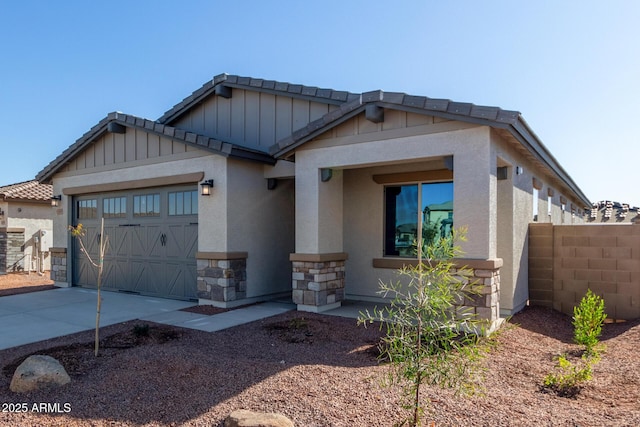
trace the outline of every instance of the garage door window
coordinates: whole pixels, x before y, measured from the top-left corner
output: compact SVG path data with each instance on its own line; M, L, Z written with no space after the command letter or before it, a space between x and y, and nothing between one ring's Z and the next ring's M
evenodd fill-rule
M126 217L126 197L114 197L103 199L103 218L122 218Z
M168 213L170 216L183 215L196 215L198 212L197 200L198 196L197 191L181 191L177 192L168 192Z
M97 218L97 199L91 199L87 200L81 200L77 202L77 219L93 219Z
M134 209L133 213L134 217L139 217L160 216L160 194L148 194L146 195L137 195L133 197L133 209Z

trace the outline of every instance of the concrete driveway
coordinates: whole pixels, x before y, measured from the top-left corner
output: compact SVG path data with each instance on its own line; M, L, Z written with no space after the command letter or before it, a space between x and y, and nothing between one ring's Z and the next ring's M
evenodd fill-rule
M97 294L95 290L72 287L0 297L0 350L88 330L95 329ZM198 304L191 302L142 296L115 292L103 291L100 327L137 319L209 332L213 332L266 318L294 310L297 306L289 302L265 302L235 309L215 315L203 315L179 310ZM372 313L375 303L344 301L341 307L322 313L328 315L357 318L359 313L367 309Z
M0 297L0 350L95 328L95 323L97 296L95 290L72 287ZM105 326L136 319L151 318L195 305L197 303L103 291L100 325Z

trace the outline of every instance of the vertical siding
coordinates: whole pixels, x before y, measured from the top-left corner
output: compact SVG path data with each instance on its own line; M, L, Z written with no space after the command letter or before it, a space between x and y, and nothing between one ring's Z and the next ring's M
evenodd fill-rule
M292 103L290 98L280 97L275 97L275 140L277 141L291 134L292 125Z
M279 140L288 136L296 130L306 126L309 122L320 118L336 107L332 105L268 93L233 88L231 98L225 98L212 95L191 109L188 113L172 124L176 127L236 144L265 151Z
M259 107L260 109L259 135L258 139L260 148L268 149L271 141L276 141L276 97L273 95L263 94L260 98L260 103Z

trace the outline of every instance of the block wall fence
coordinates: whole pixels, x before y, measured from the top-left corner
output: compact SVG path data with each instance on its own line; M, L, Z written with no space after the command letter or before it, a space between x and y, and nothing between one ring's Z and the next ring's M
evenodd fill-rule
M589 289L604 299L607 316L612 319L629 320L640 318L640 224L598 225L571 225L529 224L529 305L540 305L550 307L569 315L573 315L573 309Z

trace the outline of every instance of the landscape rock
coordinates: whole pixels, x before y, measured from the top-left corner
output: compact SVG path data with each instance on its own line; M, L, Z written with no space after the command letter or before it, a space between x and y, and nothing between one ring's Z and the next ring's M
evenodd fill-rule
M225 420L224 427L295 427L292 421L283 415L274 413L261 413L244 410L236 410L229 415Z
M43 355L31 355L19 365L14 374L10 386L10 390L17 393L27 392L53 386L60 386L69 383L71 380L63 366L55 359L49 356Z

